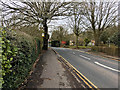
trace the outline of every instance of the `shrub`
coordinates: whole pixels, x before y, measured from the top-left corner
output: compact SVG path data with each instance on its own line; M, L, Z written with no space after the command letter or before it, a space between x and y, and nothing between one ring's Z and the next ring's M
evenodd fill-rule
M84 39L85 45L86 47L89 43L91 41L87 38Z
M2 61L3 65L2 63L2 69L4 73L5 71L5 75L3 72L4 76L3 74L3 81L4 81L3 85L2 85L4 89L7 88L18 88L24 80L28 75L29 71L30 71L33 64L37 58L39 54L41 51L41 47L40 40L38 38L34 38L31 36L25 33L20 31L15 31L17 32L10 31L6 29L3 30L6 32L6 37L3 38L3 40L5 44L2 45L3 52L2 55L3 60ZM6 65L4 63L5 59L6 61L5 63L7 64L7 68L6 70Z

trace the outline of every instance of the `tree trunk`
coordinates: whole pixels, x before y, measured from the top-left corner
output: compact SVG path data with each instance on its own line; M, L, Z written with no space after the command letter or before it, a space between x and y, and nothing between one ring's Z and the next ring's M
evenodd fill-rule
M43 46L43 50L48 50L48 28L47 23L47 19L44 19L43 25L44 31Z
M95 45L95 46L99 46L100 42L100 35L99 35L96 33L94 33Z
M76 48L78 48L78 36L76 34Z

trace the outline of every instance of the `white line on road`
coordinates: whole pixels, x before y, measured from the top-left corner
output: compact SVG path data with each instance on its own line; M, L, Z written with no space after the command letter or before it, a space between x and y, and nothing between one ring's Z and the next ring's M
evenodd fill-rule
M75 54L75 52L72 53Z
M96 64L105 68L118 72L120 72L120 71L112 68L104 65L98 62L93 62Z
M79 55L82 57L86 59L91 60L91 59L82 55Z

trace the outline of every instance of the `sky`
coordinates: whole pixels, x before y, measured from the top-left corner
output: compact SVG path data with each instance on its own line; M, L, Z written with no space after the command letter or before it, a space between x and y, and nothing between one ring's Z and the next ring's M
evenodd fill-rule
M67 19L63 19L63 20L55 20L50 22L50 23L48 24L48 30L49 30L49 33L51 35L51 31L54 29L54 26L62 26L69 30L68 31L70 31L71 32L70 28L68 28L69 26L67 26ZM68 1L75 1L75 2L79 2L84 0L56 0L60 2L65 1L68 2ZM26 1L40 1L40 0L26 0ZM108 1L110 2L114 0L101 0L101 1ZM10 0L3 0L3 1L10 1ZM14 0L14 1L19 1L19 0ZM115 0L115 1L120 1L120 0ZM51 1L55 1L55 0L51 0ZM95 1L99 1L99 0L95 0ZM0 10L0 14L1 14L1 10ZM90 1L90 0L87 0L87 1ZM1 8L1 6L0 7ZM13 0L12 1L13 1ZM22 1L22 0L21 1ZM48 0L49 1L49 0ZM0 18L1 18L1 17ZM0 19L1 20L1 19Z
M52 21L49 25L48 23L49 29L49 33L51 36L51 31L55 30L53 29L55 25L56 26L60 26L58 25L65 27L67 30L68 28L69 33L73 32L72 31L69 27L67 23L69 21L66 19L62 19L64 20L58 20ZM119 9L119 11L120 11L120 10Z
M70 1L75 2L79 2L86 1L84 0L3 0L6 1L27 1L25 2L29 1L36 2L42 1L46 1L57 2L72 2ZM114 1L112 0L93 0L96 2L101 1L105 2L109 2ZM92 0L85 0L87 1L91 1ZM120 1L120 0L114 0L115 1Z
M57 20L51 21L48 25L48 30L50 35L51 35L51 31L55 30L54 29L54 27L61 26L62 26L66 29L67 29L70 34L71 32L71 31L67 23L69 21L67 19L63 19L61 20Z

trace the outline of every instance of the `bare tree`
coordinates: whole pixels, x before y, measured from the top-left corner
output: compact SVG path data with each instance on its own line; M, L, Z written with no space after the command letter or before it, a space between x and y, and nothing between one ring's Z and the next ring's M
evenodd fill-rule
M81 21L82 17L81 13L82 14L80 9L82 9L78 6L80 6L80 3L74 3L73 6L73 14L70 18L67 23L68 23L76 37L76 48L78 48L78 38L82 30L81 31L82 22Z
M55 29L52 33L51 40L57 40L61 42L62 41L67 41L68 39L68 32L63 26L59 26L56 28Z
M3 7L4 7L2 11L4 12L4 16L6 16L14 14L16 18L16 21L15 25L34 25L34 24L39 26L41 24L43 25L44 33L45 36L43 41L44 41L43 49L46 50L48 49L48 28L47 24L52 20L60 19L57 17L60 16L69 16L71 12L70 7L70 2L51 2L47 0L42 0L39 2L29 2L31 1L26 2L22 2L20 1L16 3L15 1L6 2L2 1L1 3ZM6 19L9 20L14 19L12 18L8 18L10 19Z
M82 3L83 11L82 13L84 14L82 21L83 21L84 27L85 28L91 30L93 30L95 42L95 44L97 47L100 43L100 36L104 30L114 24L115 24L115 22L117 19L117 6L116 2L100 2L102 1L98 2L94 2L94 0L92 0L89 2L86 1Z

